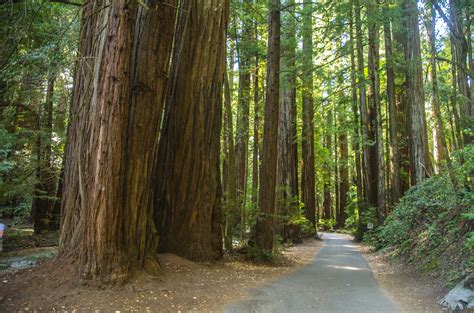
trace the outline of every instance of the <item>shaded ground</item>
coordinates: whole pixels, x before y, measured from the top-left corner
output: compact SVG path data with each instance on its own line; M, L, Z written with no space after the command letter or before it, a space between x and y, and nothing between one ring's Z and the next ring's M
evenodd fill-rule
M25 249L45 247L53 247L58 245L59 231L54 231L48 232L41 234L33 234L33 226L26 224L27 225L10 226L12 221L5 221L8 227L3 238L3 253L10 253Z
M383 253L372 253L368 247L364 246L360 248L364 257L368 262L377 280L380 284L387 292L387 294L392 301L398 304L404 313L424 313L447 312L442 307L437 304L437 300L446 294L448 290L442 287L443 283L435 278L431 277L421 277L419 273L414 269L399 261L393 260Z
M391 313L400 312L398 306L391 301L379 286L368 265L359 252L358 245L353 243L348 236L337 234L323 234L325 244L312 263L301 269L283 277L272 283L251 291L252 296L248 299L232 304L226 308L226 312L326 312L337 313L341 312L364 313Z
M83 286L78 284L70 266L64 265L60 268L53 262L47 262L38 267L19 271L9 271L0 273L0 312L9 312L21 310L34 310L51 311L55 309L63 311L88 311L99 310L107 312L119 310L124 311L136 310L141 311L149 310L153 312L221 311L225 304L247 297L249 288L254 288L262 284L271 282L309 263L323 243L312 240L303 244L286 249L274 265L253 264L245 260L242 255L227 256L224 260L213 264L200 264L191 262L173 255L160 255L163 273L159 278L143 275L125 286L103 289L93 286Z

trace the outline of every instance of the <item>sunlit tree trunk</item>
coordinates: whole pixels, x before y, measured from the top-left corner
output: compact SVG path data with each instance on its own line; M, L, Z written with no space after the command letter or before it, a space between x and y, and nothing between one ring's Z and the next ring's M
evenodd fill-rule
M394 66L395 59L394 61L392 46L392 32L389 18L386 14L384 24L385 51L387 62L386 68L387 82L387 100L390 135L390 164L391 200L392 204L397 204L401 196L400 183L400 163L398 137L398 123L396 103L395 79ZM389 13L389 9L385 7L385 13Z
M411 158L410 157L411 167L411 184L415 185L427 177L432 176L432 166L429 149L428 142L424 101L423 78L421 59L420 36L418 21L418 13L417 2L414 0L404 0L404 7L406 32L405 37L405 60L407 64L406 74L407 103L409 110L409 127Z
M436 126L436 135L434 139L437 146L437 166L439 167L441 162L445 160L447 165L448 173L455 187L457 183L447 147L446 139L440 105L437 70L436 55L436 35L435 31L436 27L436 12L431 2L426 0L427 15L425 23L427 31L429 48L430 72L430 76L432 84L431 106L433 113Z
M357 80L356 63L354 45L355 38L354 37L354 13L353 0L351 0L350 27L350 49L351 71L351 105L353 116L353 123L352 146L354 152L355 158L355 177L357 192L357 205L359 209L361 202L363 198L362 185L362 169L360 147L360 121L358 105L357 94ZM360 221L360 215L359 218Z
M312 19L312 13L313 7L311 3L303 3L303 52L302 99L302 181L302 200L304 204L305 212L306 217L313 227L317 227L315 218L316 214L315 183L315 166L314 143L314 110L313 87L313 64Z
M237 199L236 174L236 170L234 136L231 96L231 90L228 75L228 73L225 73L224 82L224 101L225 111L224 122L225 158L224 162L225 166L223 168L224 174L223 178L226 183L224 183L224 187L226 200L225 225L224 238L225 248L228 250L232 250L233 233L235 220L238 216Z
M325 172L324 170L325 176L323 188L323 211L322 218L326 220L330 219L332 214L331 186L332 174L331 167L332 169L332 161L329 159L327 159L324 164ZM332 154L332 137L331 132L333 121L333 117L332 119L333 114L332 109L327 108L327 113L326 122L327 120L326 128L326 132L324 141L324 145L330 158Z
M248 159L249 125L251 94L251 79L252 53L248 50L252 40L252 36L253 26L248 17L241 19L242 28L240 36L241 41L237 41L237 51L239 67L239 82L238 99L236 129L236 160L237 182L237 188L238 206L241 214L240 225L241 230L244 230L246 222L245 207L246 201L248 174ZM252 0L243 0L242 5L248 9L252 4Z

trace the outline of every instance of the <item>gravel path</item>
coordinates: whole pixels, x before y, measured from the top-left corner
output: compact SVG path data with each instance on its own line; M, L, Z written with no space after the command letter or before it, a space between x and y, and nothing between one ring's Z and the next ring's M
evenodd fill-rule
M296 312L361 313L389 313L400 312L399 308L389 300L375 279L372 272L359 252L356 244L349 240L347 236L336 234L323 234L325 245L317 255L311 264L293 273L283 277L271 284L257 289L250 290L250 298L246 300L232 304L226 308L224 312Z

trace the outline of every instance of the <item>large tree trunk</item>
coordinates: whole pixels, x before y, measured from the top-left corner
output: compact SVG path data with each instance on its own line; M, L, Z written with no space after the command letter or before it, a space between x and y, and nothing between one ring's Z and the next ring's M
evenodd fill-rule
M302 96L302 161L302 200L304 204L305 211L305 215L312 227L316 228L316 220L315 177L314 133L314 110L313 87L313 59L312 24L313 26L312 15L313 7L311 3L304 3L303 30L303 55Z
M280 0L268 0L269 10L268 50L267 59L267 77L264 122L263 144L260 188L259 193L259 202L260 214L255 227L255 244L258 250L264 253L271 253L273 249L273 225L276 201L278 134L279 100L280 48Z
M228 15L228 1L216 0L185 0L180 3L178 23L174 45L173 62L170 75L165 113L158 154L156 210L160 236L159 251L170 252L195 261L208 261L220 258L222 254L221 219L220 144L221 115L222 107L222 86L224 81L226 32Z
M406 75L407 103L409 110L409 131L411 147L411 156L410 160L411 166L411 184L415 185L423 180L423 179L432 175L432 166L427 137L427 132L424 100L423 79L423 75L421 59L420 36L418 21L418 9L416 0L404 0L405 25L406 29L405 40L405 60L407 64Z
M156 271L158 264L155 259L157 236L153 216L152 170L156 162L158 129L174 28L175 12L173 0L147 1L148 10L134 2L118 1L91 1L84 4L81 32L80 59L77 65L68 133L62 207L63 212L59 248L59 258L71 258L77 264L81 278L115 282L121 282L129 277L133 269L146 267Z

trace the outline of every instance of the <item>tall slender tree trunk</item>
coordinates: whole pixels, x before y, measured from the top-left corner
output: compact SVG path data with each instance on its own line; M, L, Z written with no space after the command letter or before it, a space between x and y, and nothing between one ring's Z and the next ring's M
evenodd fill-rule
M430 76L432 83L432 87L431 106L432 108L436 126L436 135L435 140L438 150L437 157L438 167L442 161L446 160L448 172L454 186L458 186L447 147L446 139L440 105L436 58L436 35L435 31L436 27L436 12L434 7L431 2L427 0L426 5L428 14L426 20L426 26L428 38L430 65Z
M32 205L32 214L35 234L51 229L51 213L53 209L56 186L56 175L54 171L54 166L52 156L53 99L56 76L51 74L47 81L46 100L45 98L44 108L40 108L38 112L37 157L37 182L35 185L35 194Z
M347 196L349 189L349 179L348 148L348 144L347 135L345 131L339 135L339 151L340 155L339 162L339 207L337 217L337 224L339 228L344 228L346 220L346 215L345 211L347 204Z
M78 267L81 278L96 279L107 282L120 282L126 280L135 269L145 267L156 272L158 265L156 260L157 232L153 218L153 193L152 184L161 112L175 20L175 0L147 1L148 10L134 2L117 0L112 2L104 1L92 1L84 3L81 30L80 58L77 65L68 133L62 205L63 214L59 247L59 258L71 258Z
M402 195L410 188L410 151L409 128L409 119L406 90L406 65L401 62L394 62L393 64L396 82L400 81L401 83L395 86L395 96L397 123L397 138L399 157L400 179L400 195ZM392 20L393 45L392 49L393 59L404 59L404 54L405 37L406 31L403 21L404 17L404 12L401 10L394 10L395 15Z
M316 213L315 184L315 172L314 139L314 110L313 87L313 58L312 23L312 17L313 7L311 3L304 3L303 6L303 62L302 89L302 120L303 118L302 129L302 199L304 204L306 217L313 227L317 227L315 217Z
M208 261L222 257L222 228L220 165L220 138L222 103L222 87L224 82L226 33L228 16L228 1L216 0L181 0L174 45L173 60L167 96L164 120L158 153L156 210L160 236L159 251L170 252L195 261Z
M248 47L252 40L252 23L250 23L248 18L243 18L242 21L241 39L236 46L238 55L239 69L239 80L238 103L236 130L236 159L237 181L237 186L239 209L241 212L240 229L244 232L246 221L245 207L247 191L248 165L249 122L251 94L251 65L252 54L249 52ZM252 5L252 0L243 0L243 5L248 7Z
M448 25L452 34L452 42L454 45L454 53L453 58L457 67L456 72L457 83L461 101L460 106L461 110L460 121L462 129L463 144L466 145L470 144L472 140L472 126L474 109L473 106L474 99L471 99L468 74L467 75L469 63L473 63L471 60L468 64L468 54L469 50L467 36L465 36L466 32L463 15L463 7L467 10L468 6L461 0L450 0L449 3L450 20L451 24ZM436 0L432 4L437 5Z
M281 47L282 53L280 83L281 89L278 134L279 138L278 147L278 193L277 197L278 205L278 215L281 221L276 225L282 225L277 228L284 239L289 239L287 234L289 229L286 224L288 217L294 213L292 209L295 204L293 203L294 191L298 188L292 185L299 182L294 180L294 160L292 156L293 149L292 138L293 125L292 116L292 111L295 104L296 89L295 62L296 38L295 39L296 27L294 17L294 8L295 4L294 0L289 0L284 4L290 6L290 12L285 12L282 18L282 28L283 30Z
M359 206L359 216L363 216L364 209L373 197L373 191L371 187L371 180L369 153L369 147L367 141L369 137L368 130L369 121L366 100L366 89L364 71L365 66L364 59L363 38L362 33L361 10L360 0L354 0L355 17L356 39L357 61L358 65L357 69L358 75L359 101L360 115L362 142L362 173L364 190L365 202L364 204ZM360 239L365 229L365 223L360 217L358 225L358 233L357 237Z
M227 212L225 212L226 221L225 224L224 238L225 248L231 251L233 248L232 244L233 238L234 221L238 217L236 175L236 167L233 123L232 114L231 91L227 72L225 73L224 82L225 127L225 143L226 149L225 153L226 157L225 164L224 177L227 182L225 190L226 192L226 206Z
M354 152L355 158L355 177L357 192L357 207L359 208L361 204L363 198L362 183L362 169L360 147L360 122L358 105L357 98L357 79L356 64L354 48L354 7L353 0L351 0L350 27L350 49L351 71L351 106L353 114L353 125L352 144L352 148ZM359 216L359 220L362 218Z
M331 177L332 175L331 170L332 164L331 160L326 160L324 165L325 169L325 176L323 188L323 211L322 218L326 220L331 219L332 204L331 195ZM332 139L331 132L333 121L333 117L332 119L333 114L331 109L327 109L327 124L325 140L325 147L330 157L332 154Z
M255 241L256 247L264 253L271 253L273 249L273 224L276 201L277 169L279 101L280 47L280 0L268 0L269 10L268 50L267 59L267 77L265 107L262 160L261 173L261 181L259 193L259 202L260 214L255 227Z
M369 48L368 62L369 66L369 74L371 83L369 86L369 114L370 118L369 133L375 144L371 149L372 153L371 158L373 162L371 179L373 184L372 190L377 190L373 194L373 198L370 203L377 207L377 220L379 225L383 224L383 220L385 213L385 190L383 142L383 132L381 108L380 89L379 64L379 43L380 39L379 30L379 22L377 21L380 11L376 0L370 0L367 5L368 30Z
M450 106L451 104L452 117L454 121L454 126L453 132L455 132L455 148L459 149L464 146L463 133L461 129L461 124L458 106L457 95L458 97L457 77L456 53L454 39L454 35L450 34L451 52L452 58L451 73L452 77L451 80L452 88Z
M255 55L255 61L254 84L254 112L253 135L253 145L252 168L252 202L255 209L258 205L258 197L259 175L259 140L260 108L260 94L259 89L260 75L259 56L257 51ZM255 27L255 40L258 41L257 24Z
M400 181L400 164L398 138L398 120L397 116L395 83L394 62L392 47L392 34L390 20L386 13L384 24L385 51L387 62L386 70L387 80L387 100L390 135L390 171L391 193L391 201L393 205L397 204L401 196ZM384 9L387 14L389 10L386 6Z
M406 32L405 39L405 60L407 64L406 75L407 103L409 110L409 124L411 147L411 184L415 185L427 177L432 176L432 166L429 149L428 142L424 101L423 78L421 59L420 36L418 21L418 9L416 0L404 0L404 7Z

